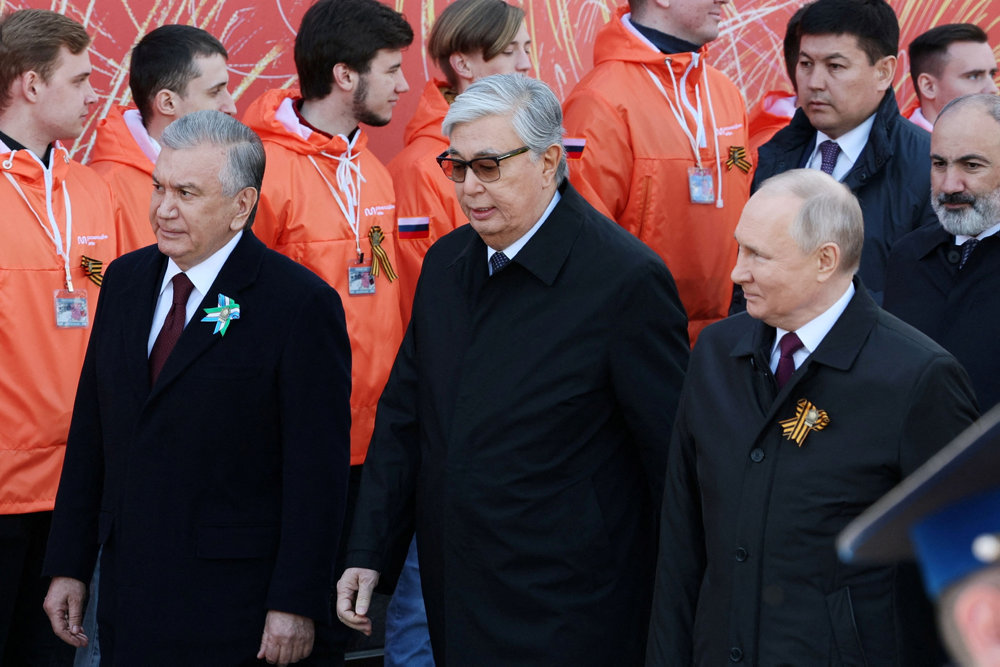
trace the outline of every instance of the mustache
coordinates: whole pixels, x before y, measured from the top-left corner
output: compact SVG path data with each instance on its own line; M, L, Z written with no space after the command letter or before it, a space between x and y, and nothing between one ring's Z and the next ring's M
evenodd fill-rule
M976 197L970 193L965 193L957 192L955 193L944 193L938 194L936 198L938 203L944 205L952 205L965 204L972 205L976 203Z

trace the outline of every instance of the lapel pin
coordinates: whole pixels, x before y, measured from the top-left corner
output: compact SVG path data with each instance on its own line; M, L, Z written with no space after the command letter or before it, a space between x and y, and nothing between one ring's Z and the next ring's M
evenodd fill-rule
M782 428L782 433L787 439L795 442L800 448L803 444L805 439L810 432L823 430L830 422L830 418L825 410L819 410L809 400L802 398L796 403L796 413L794 417L779 421L779 424Z
M218 307L214 308L203 308L207 316L201 319L202 322L214 322L215 326L213 334L217 333L224 337L231 321L240 318L240 305L231 298L220 293L218 296Z

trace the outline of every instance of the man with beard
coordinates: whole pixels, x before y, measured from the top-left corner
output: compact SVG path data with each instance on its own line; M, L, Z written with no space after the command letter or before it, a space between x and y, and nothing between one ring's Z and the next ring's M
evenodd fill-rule
M349 484L347 531L373 426L377 402L385 384L405 327L400 305L402 290L397 275L396 210L392 176L367 147L367 135L358 125L383 126L390 122L395 104L408 87L401 68L402 50L412 42L413 31L402 15L376 0L320 0L305 13L293 48L300 90L273 89L251 104L243 119L263 140L268 164L254 230L263 243L310 268L338 291L343 300L353 357L351 405L351 475Z
M1000 354L995 353L1000 302L1000 239L996 234L1000 227L1000 96L977 94L955 99L942 110L935 123L931 145L931 180L932 204L940 222L915 231L900 240L889 257L885 308L927 334L957 357L968 371L983 411L1000 402Z

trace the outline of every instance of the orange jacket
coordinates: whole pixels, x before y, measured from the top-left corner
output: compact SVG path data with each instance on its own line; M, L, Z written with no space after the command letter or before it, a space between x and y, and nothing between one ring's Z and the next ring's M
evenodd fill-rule
M454 183L445 176L434 159L449 147L449 140L442 135L441 126L449 107L441 91L447 87L446 83L432 80L428 82L418 103L415 114L405 128L404 138L405 148L387 165L393 179L399 224L399 254L405 310L408 316L424 255L436 240L469 221L458 203Z
M732 234L749 194L752 171L745 103L739 90L720 72L704 63L705 52L663 55L625 25L627 7L620 7L611 21L598 32L594 48L595 68L578 83L564 104L567 137L587 140L581 157L571 162L571 181L589 186L580 189L586 196L599 198L594 204L657 252L670 269L687 312L692 345L701 329L727 315L732 293L731 273L738 250ZM697 85L702 104L707 145L699 149L703 167L710 170L716 188L721 175L723 205L690 203L688 169L697 166L691 144L674 118L666 99L649 75L654 75L671 101L677 106L674 85L668 67L693 102ZM738 153L743 150L742 170L735 159L726 166L732 152ZM714 132L717 137L721 163L717 164ZM684 116L693 129L690 113Z
M342 135L331 139L300 125L292 106L298 98L298 90L272 90L255 100L247 110L243 121L258 133L266 147L267 167L253 231L264 243L314 271L338 291L343 301L353 356L352 388L351 465L364 462L373 427L377 402L388 376L405 328L401 309L402 277L390 282L383 273L374 279L375 294L351 294L348 285L348 269L357 262L355 235L330 188L337 188L346 205L336 172L349 148ZM395 271L398 264L395 230L396 214L392 182L387 168L366 148L367 136L360 130L352 150L356 157L350 162L361 169L359 212L360 243L367 262L373 256L368 234L372 226L380 226L385 236L381 244ZM351 181L357 183L352 170Z
M913 100L901 113L903 117L909 120L913 123L929 132L933 131L933 124L928 121L922 113L920 104L918 100Z
M29 151L13 151L0 142L0 208L4 213L4 224L0 225L0 369L0 494L0 514L17 514L52 510L54 505L76 389L99 296L99 286L89 278L81 264L83 256L102 262L104 267L116 257L117 241L115 227L121 217L109 188L94 171L69 159L67 151L58 143L52 153L50 206L64 244L67 227L65 197L68 193L72 222L69 255L73 289L86 291L89 321L86 327L62 328L56 326L54 293L65 288L64 260L56 253L47 211L46 170ZM13 178L24 196L10 183Z
M758 103L750 112L749 121L751 154L756 155L758 148L769 141L775 133L787 126L794 115L797 96L793 93L789 93L785 91L771 91L764 95Z
M138 110L123 107L113 107L107 116L98 123L95 143L88 164L109 183L123 211L124 226L121 231L119 255L157 242L149 220L149 209L152 190L152 176L157 149L142 125Z

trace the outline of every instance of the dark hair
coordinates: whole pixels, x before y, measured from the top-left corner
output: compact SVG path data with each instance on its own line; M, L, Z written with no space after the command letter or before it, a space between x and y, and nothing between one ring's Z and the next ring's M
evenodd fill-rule
M0 19L0 112L5 111L10 102L9 92L12 84L19 76L29 71L36 71L43 81L47 81L58 61L61 48L65 47L73 56L82 53L90 44L90 38L81 24L59 13L41 9L26 9L13 12Z
M375 0L320 0L304 14L294 45L294 55L302 97L307 100L322 99L332 91L332 71L335 65L341 63L362 75L367 73L378 49L402 49L413 41L413 31L402 14Z
M809 5L804 5L797 10L790 18L787 24L783 45L783 52L787 74L794 88L797 88L796 79L796 73L800 42L799 27L802 16Z
M428 39L427 51L433 57L453 88L458 88L458 77L448 60L453 53L481 53L485 61L491 60L503 51L514 39L524 19L524 11L520 8L509 4L503 0L457 0L446 7L434 23Z
M898 20L894 11L885 0L818 0L807 7L800 20L798 32L799 37L806 35L851 35L857 38L859 48L865 52L872 66L884 56L897 56L900 32Z
M910 44L908 50L910 62L910 74L919 99L920 93L917 81L921 73L928 73L936 77L940 75L946 61L947 50L952 43L959 42L968 42L985 43L989 40L987 34L978 26L968 23L944 24L933 28L915 38Z
M189 82L202 74L194 64L195 57L206 57L218 54L228 59L228 53L219 40L204 30L188 25L165 25L151 31L140 40L132 50L129 83L133 99L144 121L148 122L151 117L155 95L161 90L169 90L183 96Z

